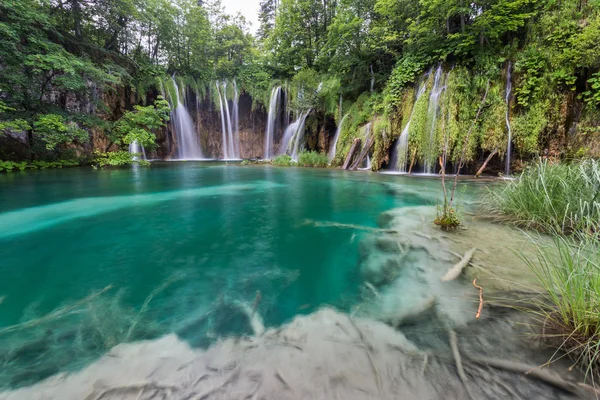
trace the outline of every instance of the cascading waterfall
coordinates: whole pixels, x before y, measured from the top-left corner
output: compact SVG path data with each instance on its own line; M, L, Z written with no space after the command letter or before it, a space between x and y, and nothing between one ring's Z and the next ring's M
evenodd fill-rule
M238 97L237 88L234 81L233 119L229 108L229 104L227 98L227 82L223 81L220 88L218 82L216 82L216 86L219 97L222 130L223 150L223 160L240 159L239 143L238 116Z
M370 87L370 92L373 92L374 90L375 78L372 65L370 65L370 72L371 76Z
M510 98L512 89L511 74L512 63L509 60L507 68L506 83L505 95L506 111L505 118L506 126L508 134L508 138L506 154L506 158L505 175L508 176L510 175L511 145L512 139L512 134L509 116L510 110Z
M233 81L234 96L233 101L233 132L234 138L233 136L234 150L234 157L240 159L240 147L239 124L239 94L237 86L235 79Z
M300 116L298 128L294 136L293 141L293 148L291 153L291 157L293 161L298 161L298 155L301 148L302 142L304 138L304 127L306 119L309 114L311 110L309 109L308 111Z
M172 78L173 84L175 89L177 105L175 109L171 113L171 117L177 139L177 150L175 154L175 159L184 160L195 160L204 158L198 138L195 131L192 119L184 103L180 100L179 89L175 79Z
M142 156L142 160L146 160L147 159L144 147L140 145L139 145L137 141L133 141L133 142L129 144L129 152L134 155L133 156L133 160L138 162L140 153Z
M368 122L364 127L365 131L364 143L365 145L369 142L372 132L372 122ZM371 169L371 163L369 154L367 154L365 162L364 167L360 168L357 169L361 170L366 170Z
M357 168L360 170L371 170L372 166L370 156L367 154L366 160L365 167L361 168Z
M304 127L305 121L311 110L309 109L307 112L301 113L298 119L288 125L284 132L282 140L278 150L278 155L286 154L286 153L290 155L294 161L297 161L298 154L300 149L301 142L303 139Z
M223 80L223 98L224 96L223 102L225 106L226 119L227 125L227 145L229 157L231 160L236 158L233 140L233 134L232 121L229 107L229 103L227 99L227 82Z
M409 119L399 137L395 150L392 154L390 162L390 170L406 173L406 169L408 157L408 147L409 129L414 112L416 103L424 92L426 91L426 84L422 83L417 93Z
M331 163L331 162L335 156L336 152L337 145L341 131L344 121L348 115L349 114L345 114L342 118L336 130L333 143L330 148L328 155L329 163Z
M222 97L218 82L215 82L215 84L219 98L220 110L221 121L222 131L222 143L223 155L223 159L229 159L230 157L228 150L227 141L226 126L224 110Z
M275 124L275 120L277 116L278 106L281 90L281 86L277 86L272 89L269 105L269 110L266 129L265 130L264 149L263 158L267 160L271 159L274 154L273 148L273 144ZM287 147L283 147L284 152ZM280 144L280 152L282 147Z
M430 94L428 110L429 134L429 141L426 156L424 162L424 172L430 174L434 172L436 152L435 133L439 104L439 97L445 88L442 84L442 72L443 74L441 63L437 69L434 78L434 84Z

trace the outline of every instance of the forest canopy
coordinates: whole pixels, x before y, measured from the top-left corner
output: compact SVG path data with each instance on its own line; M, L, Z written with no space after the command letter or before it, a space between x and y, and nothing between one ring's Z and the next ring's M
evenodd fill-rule
M455 87L445 108L454 112L454 143L471 119L488 80L491 86L485 117L478 124L477 140L472 144L484 152L504 147L505 133L498 130L494 118L501 118L508 62L514 72L511 110L516 148L523 154L538 154L558 137L561 155L599 152L589 141L599 137L600 91L600 1L487 0L471 2L460 0L262 0L255 35L243 15L226 15L219 1L185 0L1 0L0 15L0 134L26 132L30 146L28 159L56 156L62 144L82 142L95 130L106 132L129 110L152 103L160 93L170 100L170 76L176 76L181 85L204 95L215 80L234 79L259 107L267 108L272 86L286 85L296 110L312 109L340 120L340 108L353 107L368 117L355 119L354 127L380 114L390 121L391 140L395 140L414 102L415 87L429 70L442 64L449 73L445 87ZM61 134L48 141L44 123L52 123ZM120 107L106 101L107 93L128 98ZM85 99L86 109L69 106L73 99ZM0 159L24 157L2 149ZM565 142L569 129L584 135ZM298 99L299 91L316 94ZM418 145L418 136L413 136L413 144Z

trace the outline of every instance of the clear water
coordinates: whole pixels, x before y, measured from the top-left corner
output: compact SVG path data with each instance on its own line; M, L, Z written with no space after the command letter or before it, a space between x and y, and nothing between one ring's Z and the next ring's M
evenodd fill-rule
M5 296L0 309L0 328L46 313L62 305L71 303L112 283L112 294L124 289L121 299L125 306L139 310L147 296L173 274L185 276L154 297L145 316L158 326L152 331L139 337L151 337L174 331L193 345L206 346L222 335L251 333L247 320L236 305L240 302L253 305L260 290L257 308L268 327L284 323L300 313L309 313L325 303L347 310L356 302L360 284L358 275L359 245L363 233L352 229L316 226L314 222L330 222L376 227L381 212L398 207L433 204L439 191L439 182L367 173L350 173L336 170L238 166L190 162L154 164L151 168L96 170L83 168L7 174L0 177L0 297ZM56 368L64 370L79 354Z

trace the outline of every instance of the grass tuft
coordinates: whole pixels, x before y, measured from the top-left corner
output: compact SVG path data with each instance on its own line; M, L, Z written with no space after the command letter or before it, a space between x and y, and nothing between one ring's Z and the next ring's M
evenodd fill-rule
M568 234L575 232L595 233L600 231L600 162L592 159L588 159L577 163L567 163L555 164L542 160L526 169L519 178L501 187L496 186L491 188L484 203L484 209L499 218L526 228L533 228L541 231Z
M321 153L314 151L310 151L308 152L301 152L298 157L298 165L305 167L327 167L328 163L328 159L327 154Z
M585 234L578 233L567 237L554 234L553 241L549 244L537 243L537 254L534 258L521 257L536 276L544 292L536 302L536 307L532 311L542 327L542 337L551 346L561 350L585 371L587 377L596 380L600 363L600 253L597 238Z
M294 163L292 159L289 155L285 154L277 156L271 162L273 165L278 166L288 167L294 165Z

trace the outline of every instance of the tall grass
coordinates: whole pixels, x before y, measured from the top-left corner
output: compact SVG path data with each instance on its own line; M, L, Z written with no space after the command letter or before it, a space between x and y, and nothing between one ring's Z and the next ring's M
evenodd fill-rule
M288 167L293 165L294 163L292 159L289 155L285 154L277 156L270 162L274 165L279 166Z
M524 171L519 178L501 187L492 187L485 200L484 208L493 215L523 227L564 234L569 234L577 231L598 232L600 225L600 162L592 159L588 159L577 163L569 163L553 164L543 160L531 166Z
M552 244L538 244L537 256L532 258L522 257L524 261L535 274L544 291L536 303L537 307L533 311L535 316L539 318L542 328L542 336L551 345L563 351L577 364L583 367L587 376L596 379L600 362L600 249L597 238L586 234L576 233L568 237L555 235Z
M328 164L328 159L327 155L323 153L319 153L315 151L311 151L307 152L301 152L298 156L298 165L305 167L326 167Z

